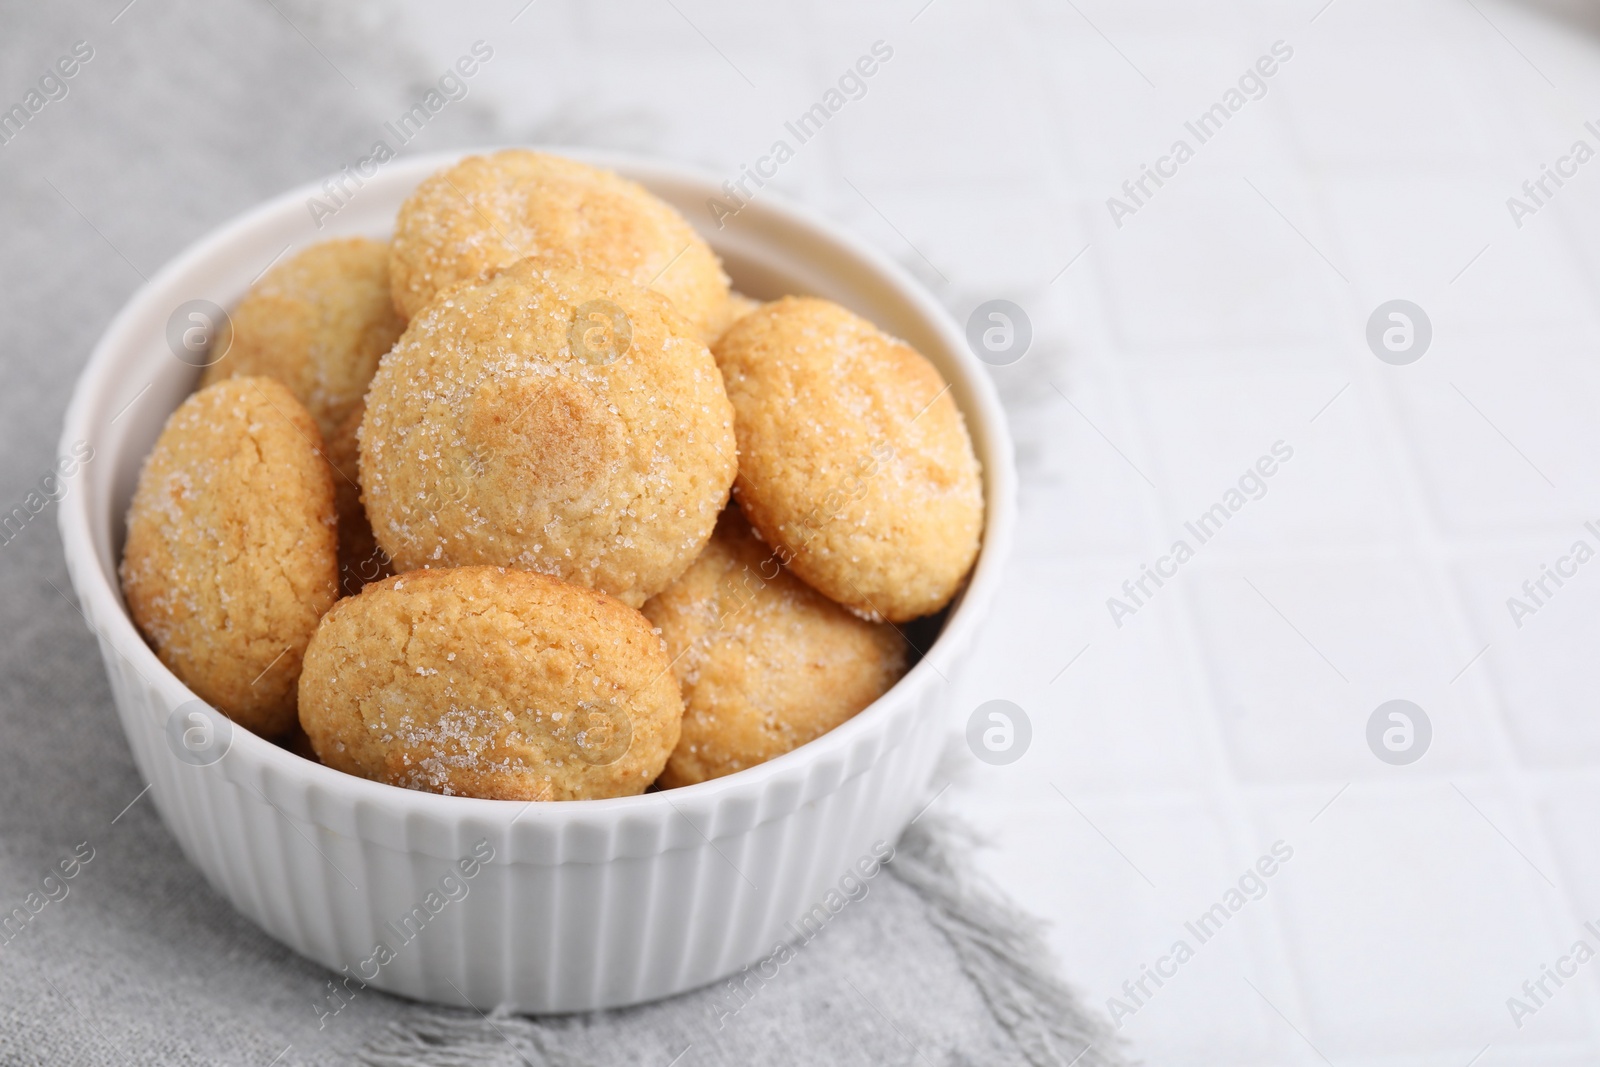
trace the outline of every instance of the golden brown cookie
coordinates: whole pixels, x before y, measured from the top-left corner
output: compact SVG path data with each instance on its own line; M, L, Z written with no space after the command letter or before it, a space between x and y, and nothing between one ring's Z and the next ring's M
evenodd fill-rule
M560 261L527 259L503 270L487 282L454 287L418 315L377 373L368 392L360 440L362 494L376 538L398 570L488 563L534 570L611 594L635 607L671 582L692 562L711 533L736 472L732 412L711 354L663 297L618 278Z
M702 555L678 581L645 604L642 612L661 630L685 703L682 734L659 781L665 789L692 784L762 763L808 742L846 721L888 690L905 671L904 642L891 626L859 619L781 568L772 549L757 540L736 507L729 507Z
M735 413L741 470L734 492L753 527L801 579L864 617L900 622L938 611L953 597L977 555L984 508L980 471L962 416L938 371L914 349L839 306L820 299L786 297L742 317L717 343L716 354Z
M390 349L405 325L393 311L388 274L388 243L357 237L331 240L316 244L270 270L249 292L231 314L231 329L225 325L215 344L225 354L203 372L202 387L229 377L265 375L285 384L313 415L324 437L330 439L361 398L381 356Z
M640 793L656 778L678 739L683 705L661 642L640 613L605 595L528 572L490 566L411 572L372 585L329 610L307 651L300 683L300 719L320 760L339 770L406 788L495 799L554 800L615 797Z
M326 442L326 455L334 470L335 505L338 523L339 592L341 596L355 595L367 583L390 576L393 572L388 556L377 544L361 500L359 477L358 433L365 409L363 402L358 402Z
M586 266L616 274L665 295L708 345L727 319L728 281L714 252L675 210L640 186L613 173L558 156L521 149L509 149L486 156L471 156L423 181L402 206L397 219L390 264L394 306L405 319L413 318L441 289L527 257L555 252L571 256Z
M121 580L129 612L164 664L195 693L240 724L266 737L283 733L294 720L302 654L322 614L336 599L337 567L332 472L320 453L321 441L314 420L284 385L266 377L228 379L192 395L172 414L144 465L128 514Z

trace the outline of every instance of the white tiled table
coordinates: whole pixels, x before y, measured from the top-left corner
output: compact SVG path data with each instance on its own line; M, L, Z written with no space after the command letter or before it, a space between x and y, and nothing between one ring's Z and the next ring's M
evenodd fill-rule
M1135 1051L1154 1064L1590 1064L1600 1052L1600 960L1588 964L1518 1029L1505 1002L1565 951L1600 910L1600 560L1587 565L1518 630L1504 603L1578 537L1600 512L1600 303L1600 161L1589 164L1518 230L1504 201L1566 150L1600 112L1600 29L1510 0L1044 0L802 4L771 12L700 0L588 6L517 0L467 19L411 10L406 27L419 77L443 68L480 36L498 51L472 89L504 138L561 139L647 150L735 175L879 38L895 58L782 172L775 185L860 229L929 283L961 321L980 300L1006 296L1028 309L1037 337L1025 360L993 372L1012 413L1023 480L1023 524L1012 572L974 668L951 696L961 716L992 697L1017 701L1034 723L1032 749L1010 767L956 759L956 785L938 802L983 830L986 868L1017 901L1044 919L1066 975L1100 1006L1159 958L1277 840L1294 856L1122 1026ZM1138 614L1115 627L1104 603L1280 439L1295 456ZM1295 49L1267 86L1119 230L1104 205L1278 39ZM1363 341L1368 314L1393 297L1420 303L1435 329L1431 350L1410 367L1382 364ZM1410 767L1381 763L1365 744L1367 716L1391 697L1421 704L1435 728L1427 756Z

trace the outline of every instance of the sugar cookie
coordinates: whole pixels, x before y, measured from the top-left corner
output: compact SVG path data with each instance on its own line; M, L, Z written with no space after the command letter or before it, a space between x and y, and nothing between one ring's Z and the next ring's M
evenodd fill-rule
M938 371L914 349L839 306L819 299L786 297L744 316L719 340L715 352L734 410L741 468L734 492L753 527L799 577L863 617L901 622L937 611L953 597L978 553L984 509L980 471L962 416Z
M267 377L228 378L189 397L171 416L144 465L129 511L120 579L130 613L164 664L199 696L242 725L265 736L279 735L294 721L297 680L303 652L322 614L336 599L337 576L333 476L321 453L320 433L308 412L282 384Z
M620 279L561 261L529 259L504 269L485 283L456 286L418 315L381 367L369 390L360 441L360 471L366 510L378 542L399 570L492 563L538 571L612 594L635 608L674 579L695 559L714 526L736 472L732 412L711 354L663 298Z
M646 603L642 611L662 633L685 703L682 735L659 781L668 788L696 783L756 765L812 740L850 718L888 690L906 669L905 643L890 625L863 621L782 569L773 551L756 539L736 507L728 508L703 553L676 583Z
M276 378L290 389L312 414L325 438L330 440L364 393L380 359L399 337L404 324L394 312L390 296L387 243L360 237L330 240L312 246L271 269L241 300L215 342L222 356L204 370L202 388L228 377L261 375Z
M551 800L616 797L640 793L656 778L678 739L683 705L663 645L640 613L607 596L534 573L494 567L468 567L408 573L370 585L330 609L308 647L300 683L300 720L319 759L335 769L407 788L494 799Z
M704 342L710 344L727 320L728 281L715 254L677 211L639 185L606 170L557 156L521 149L509 149L486 156L471 156L423 181L403 205L397 219L391 261L393 305L405 319L413 318L440 290L529 256L555 252L571 256L586 266L616 274L666 296Z

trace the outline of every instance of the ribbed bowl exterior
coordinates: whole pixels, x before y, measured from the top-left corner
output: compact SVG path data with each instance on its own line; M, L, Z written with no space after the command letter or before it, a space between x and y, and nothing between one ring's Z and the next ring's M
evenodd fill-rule
M920 347L949 378L984 463L989 514L980 565L927 656L885 697L831 734L760 767L695 787L615 800L528 805L417 793L345 776L236 729L226 756L205 767L182 761L169 740L168 717L195 696L158 662L131 625L115 585L123 515L139 466L167 415L194 385L195 372L164 350L165 320L183 301L201 296L229 306L280 246L354 232L383 236L405 192L455 155L398 163L368 182L325 232L313 226L305 202L322 191L307 186L257 209L186 252L142 289L108 330L78 386L61 442L90 441L96 455L62 503L61 524L71 578L101 649L122 728L162 818L191 861L241 912L290 947L359 983L423 1000L537 1012L577 1011L639 1003L710 983L767 956L877 842L892 842L916 812L947 735L949 695L996 585L1015 511L1010 445L992 388L936 305L896 267L824 222L776 199L748 206L727 230L706 229L739 285L820 293L854 306ZM650 186L700 224L719 181L638 160L573 152Z

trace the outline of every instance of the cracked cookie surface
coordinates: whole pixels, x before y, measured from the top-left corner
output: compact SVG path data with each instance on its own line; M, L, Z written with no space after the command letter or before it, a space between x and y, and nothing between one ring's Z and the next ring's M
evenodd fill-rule
M530 572L482 566L411 572L375 583L329 610L308 649L300 682L300 720L318 757L331 767L374 780L425 791L496 799L555 800L615 797L641 793L656 778L678 740L683 704L661 641L641 614L611 597Z

